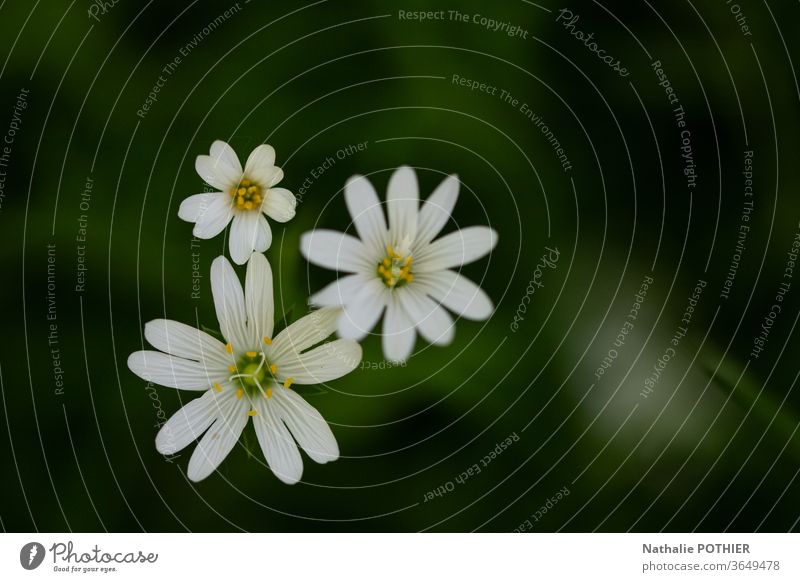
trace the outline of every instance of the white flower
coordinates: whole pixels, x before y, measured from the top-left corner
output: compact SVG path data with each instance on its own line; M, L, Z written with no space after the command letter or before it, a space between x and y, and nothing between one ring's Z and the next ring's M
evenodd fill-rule
M201 178L219 191L192 195L181 203L178 214L181 219L195 223L193 233L196 238L209 239L220 233L232 221L229 242L230 255L237 264L245 264L253 251L262 252L268 249L272 241L271 229L264 215L282 223L295 217L296 198L288 189L274 187L283 177L283 171L275 165L275 149L265 144L254 149L248 158L243 169L235 152L227 143L217 140L211 145L210 155L201 155L196 157L195 168Z
M144 379L164 386L204 392L202 396L188 403L165 423L156 437L156 449L163 454L173 454L203 435L189 462L187 473L191 480L199 481L211 474L234 447L249 418L253 420L257 438L269 466L279 479L291 485L301 478L303 464L295 441L315 461L323 464L339 457L338 445L329 427L321 415L290 388L291 384L316 384L336 379L352 371L361 361L361 348L356 341L341 339L316 346L336 329L337 309L320 309L289 325L273 339L274 312L271 268L263 255L255 253L248 264L244 291L230 263L223 257L215 258L211 268L211 284L219 324L227 345L204 332L178 322L160 319L145 324L145 337L158 351L137 351L128 358L128 368Z
M376 191L364 176L353 176L345 185L345 201L360 239L340 232L319 229L304 234L301 240L301 251L312 264L348 273L313 296L309 302L319 306L344 306L344 311L338 322L338 333L342 337L360 340L374 327L385 310L382 338L384 355L391 361L405 361L412 352L417 332L428 342L439 345L450 344L454 335L454 322L445 308L464 318L475 320L487 319L493 311L492 301L480 287L453 270L484 256L496 246L497 234L493 229L483 226L474 226L455 231L434 240L447 222L458 197L459 183L456 175L448 176L420 207L416 174L410 167L401 167L391 175L387 191L388 229Z

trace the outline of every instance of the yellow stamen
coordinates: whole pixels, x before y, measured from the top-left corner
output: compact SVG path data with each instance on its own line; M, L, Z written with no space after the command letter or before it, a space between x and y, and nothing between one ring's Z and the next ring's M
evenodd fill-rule
M240 196L244 196L247 192L246 188L241 187L237 190L237 194Z
M263 337L263 341L266 345L270 345L273 343L271 338L265 336Z
M253 207L253 203L250 201L246 201L243 206L247 210L251 210Z
M236 397L237 399L241 399L244 393L243 389L242 388L238 388L236 392Z
M225 348L227 352L227 353L231 354L233 349L231 343L227 343Z
M219 383L215 383L213 386L216 392L221 392L222 390L222 388L220 384Z
M284 388L290 388L290 387L294 381L294 379L290 377L288 377L284 382L283 384Z
M257 352L253 351L250 351L246 352L246 355L251 358L255 358L257 356Z
M228 368L229 372L234 373L236 372L236 366L234 365L229 365Z
M248 416L253 417L257 415L257 411L255 410L249 410L247 414Z
M272 397L272 394L273 392L271 388L268 388L265 395L268 399Z
M270 366L270 370L273 375L276 374L277 370L277 365L275 364L271 364Z

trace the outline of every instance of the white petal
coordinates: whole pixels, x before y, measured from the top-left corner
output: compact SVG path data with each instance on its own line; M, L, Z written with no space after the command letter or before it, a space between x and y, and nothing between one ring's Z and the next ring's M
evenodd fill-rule
M264 337L272 337L274 322L273 285L273 278L270 264L264 255L257 253L252 255L247 267L245 286L245 302L247 318L247 325L250 336L254 341L254 345L261 345Z
M386 314L384 318L382 340L384 356L391 362L402 362L408 359L413 349L416 334L414 326L397 299L393 296L387 304Z
M237 442L247 422L247 411L249 406L245 399L230 398L219 407L221 415L213 424L200 441L191 456L187 470L187 474L190 480L197 481L204 479L214 472L231 451Z
M362 242L352 236L332 230L322 229L316 229L302 235L300 244L301 252L308 261L316 265L335 270L354 273L359 272L367 272L376 270L378 261L370 262L367 251Z
M282 169L276 166L264 166L254 168L247 176L259 185L263 189L270 189L281 181L284 177L284 173Z
M345 339L339 339L332 342L327 342L313 349L301 354L295 354L280 359L273 356L273 360L277 365L277 372L279 381L284 381L288 378L292 378L293 383L304 385L317 384L335 380L347 374L353 370L360 364L362 357L362 348L356 341Z
M197 238L206 239L212 238L221 232L227 225L230 221L233 215L232 204L228 195L221 193L213 193L205 210L200 213L197 218L193 233Z
M389 293L385 285L376 278L367 280L359 291L345 307L344 312L339 318L337 329L340 337L359 341L369 333L380 318L386 304Z
M283 223L289 221L295 216L296 200L295 196L288 190L283 188L271 188L266 192L266 197L260 210L275 221Z
M404 241L414 241L417 231L419 197L417 177L413 169L407 166L402 166L393 173L389 181L387 192L387 205L389 221L390 240L396 245L400 245Z
M203 390L210 389L214 383L221 382L227 378L227 369L214 366L209 366L204 363L175 357L156 351L145 350L132 353L129 357L127 363L131 371L147 381L164 386L186 390Z
M359 237L370 250L379 254L384 252L388 236L385 218L377 193L366 177L357 175L350 178L346 183L344 194L347 207Z
M242 175L241 168L233 166L224 159L224 156L216 156L200 155L196 157L195 167L196 171L204 181L213 187L223 191L228 192L238 184Z
M217 140L212 143L210 150L211 158L218 159L226 163L240 175L242 174L242 167L237 155L231 146L222 140Z
M275 391L273 398L281 417L301 448L317 463L325 463L339 459L339 449L335 438L328 424L317 410L292 391L280 388Z
M296 443L277 413L273 400L274 396L270 399L258 398L255 403L257 414L253 419L256 435L269 467L278 478L285 483L292 484L298 482L302 475L303 465Z
M457 175L451 175L444 179L423 204L420 210L416 242L419 246L429 242L438 235L449 219L458 197L459 189L459 181Z
M488 319L494 308L491 299L478 285L461 275L449 270L434 273L421 273L415 278L414 282L419 288L448 309L467 319L478 321Z
M432 243L420 251L414 258L414 274L426 272L432 272L459 266L477 260L491 251L497 243L497 233L491 228L484 226L473 226L450 233Z
M320 307L339 306L345 305L360 290L361 286L365 283L366 279L363 275L356 274L343 276L328 285L309 298L309 303Z
M229 236L229 249L231 257L235 263L242 265L246 263L255 249L257 243L263 239L264 235L259 233L259 229L263 226L259 219L261 214L253 210L234 213L231 229Z
M339 308L324 308L312 312L286 327L274 338L269 358L276 360L288 360L294 357L299 353L327 339L336 328L337 321L342 312Z
M220 195L225 195L221 192L206 192L190 196L182 201L177 215L183 220L190 222L196 222L200 216L204 213L213 199Z
M443 308L422 292L409 288L398 290L398 298L410 319L419 331L421 336L430 343L438 345L449 345L454 338L455 326L451 317Z
M174 356L191 359L204 363L209 367L217 367L223 369L230 363L224 344L207 333L191 326L175 321L163 319L157 319L146 323L144 333L147 340L153 347Z
M215 307L221 331L226 340L232 344L234 349L241 352L252 349L246 327L243 290L230 262L223 256L219 256L212 262L211 271L211 284Z
M245 174L250 175L251 172L259 168L267 168L275 166L275 151L273 147L267 144L262 144L255 148L249 155L245 165Z
M218 394L211 389L200 397L193 400L184 406L174 414L170 418L160 429L155 440L155 445L158 452L164 455L171 455L184 448L203 434L218 417L220 413L219 408L224 399L232 397L233 392L229 391Z

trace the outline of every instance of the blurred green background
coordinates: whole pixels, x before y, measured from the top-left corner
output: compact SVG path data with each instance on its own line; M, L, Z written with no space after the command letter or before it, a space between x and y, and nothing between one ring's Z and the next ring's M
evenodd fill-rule
M580 2L567 7L580 18L568 29L553 2L202 2L7 2L0 3L0 133L6 136L0 228L3 244L0 455L6 480L0 516L4 530L87 531L557 531L784 531L798 528L800 454L797 337L800 282L783 277L800 217L797 171L800 95L792 64L800 55L791 27L800 15L796 2L742 2L739 21L725 2ZM127 355L143 347L142 325L158 316L217 328L207 276L211 260L228 249L222 237L192 244L191 226L176 217L181 199L204 189L193 162L216 139L228 140L242 157L259 143L272 143L287 177L281 185L303 195L294 221L274 227L275 239L267 255L276 274L277 310L303 314L308 295L333 279L333 273L307 265L298 252L299 235L315 226L344 230L349 221L340 189L353 173L368 174L382 195L391 171L402 163L416 166L425 198L446 174L458 173L463 186L450 228L489 223L501 238L491 257L466 266L463 272L486 289L498 308L488 323L458 321L455 343L443 349L418 344L407 367L385 367L378 337L364 341L364 368L305 396L333 426L343 458L323 467L306 460L303 484L284 486L266 469L251 434L209 479L194 485L184 475L192 447L167 460L153 449L157 425L194 394L148 385L126 369ZM651 393L643 398L644 382L668 347L698 280L707 281L687 331ZM751 353L782 282L791 283L758 358ZM646 276L653 278L633 327L621 347L614 344ZM582 31L628 69L625 78L604 64L573 32ZM659 60L686 116L681 128L652 65ZM688 131L697 186L688 187L681 129ZM745 198L745 151L753 151L753 197ZM535 274L545 247L559 249L558 264ZM485 466L480 461L511 434L519 438ZM200 253L200 295L192 297L194 253ZM441 11L441 18L421 21L403 15L418 10ZM460 85L453 75L488 85L486 92ZM599 379L594 375L612 348L617 356ZM720 297L735 257L737 262L728 298ZM553 149L557 139L571 165L565 170ZM337 151L364 142L364 151L337 157ZM162 75L157 101L141 110ZM477 463L482 470L465 480L455 478ZM544 132L525 112L534 111L552 133ZM313 172L330 156L336 161L317 177ZM543 285L522 302L533 277ZM742 220L745 199L754 202L748 221ZM751 227L737 252L741 224ZM78 268L85 252L83 290Z

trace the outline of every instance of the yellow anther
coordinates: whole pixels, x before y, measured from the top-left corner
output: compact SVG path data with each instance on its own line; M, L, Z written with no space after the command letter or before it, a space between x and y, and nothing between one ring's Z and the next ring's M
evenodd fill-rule
M240 196L244 196L247 192L247 189L242 187L241 187L237 190L237 194Z
M251 357L249 358L254 358L257 356L257 352L253 351L248 351L247 353L246 351L246 356Z
M253 203L250 201L246 201L243 206L247 210L251 210L253 207Z
M391 266L391 260L389 257L385 257L382 263L382 265L386 268L392 267Z
M413 274L409 273L406 276L406 280L409 284L410 283L412 282L414 278Z
M249 194L250 193L253 193L258 191L258 188L255 186L249 186L247 190Z
M268 399L272 397L272 394L273 392L271 388L267 388L265 395Z
M404 265L406 268L410 267L410 266L413 261L413 257L410 255L406 257L406 258L404 261Z
M220 384L218 383L214 383L213 387L216 392L221 392L222 390L222 388Z
M270 345L273 343L271 338L265 336L263 337L263 341L266 345Z
M241 399L244 393L243 389L242 388L238 388L236 392L236 397L237 399Z
M230 365L229 364L228 369L230 373L235 373L236 371L236 366L234 365Z
M290 388L294 381L294 379L290 377L287 377L283 384L284 388Z
M249 410L247 413L248 416L253 417L257 415L257 411L255 410Z
M227 352L227 353L231 354L233 350L232 345L233 344L229 343L227 344L226 344L225 348Z
M271 364L269 368L271 372L273 375L276 374L277 370L278 369L276 364Z

